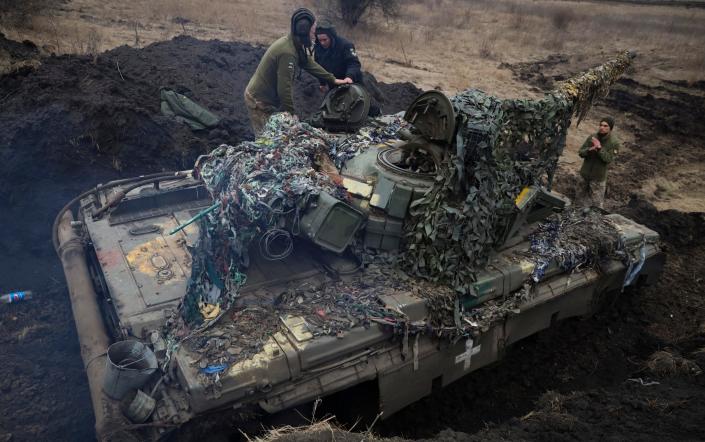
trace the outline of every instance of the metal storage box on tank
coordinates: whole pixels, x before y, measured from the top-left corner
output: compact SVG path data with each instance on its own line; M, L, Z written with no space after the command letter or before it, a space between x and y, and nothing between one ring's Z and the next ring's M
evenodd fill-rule
M302 232L317 245L326 249L339 253L344 251L361 225L365 216L360 212L347 204L326 193L320 193L316 207L309 210L301 219Z
M403 230L403 220L372 214L368 217L368 221L365 230L364 243L366 247L380 249L388 251L394 251L399 249Z

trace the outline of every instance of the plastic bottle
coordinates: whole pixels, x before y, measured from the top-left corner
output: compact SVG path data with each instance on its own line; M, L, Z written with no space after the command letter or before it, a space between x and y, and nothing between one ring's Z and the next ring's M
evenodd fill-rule
M6 294L0 295L0 303L5 304L20 302L21 301L31 299L33 295L32 291L19 291L17 292L13 292Z

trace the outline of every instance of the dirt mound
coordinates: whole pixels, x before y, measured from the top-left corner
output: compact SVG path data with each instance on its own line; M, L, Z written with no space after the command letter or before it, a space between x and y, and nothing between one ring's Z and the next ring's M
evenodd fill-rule
M705 314L705 300L702 295L703 277L705 273L705 248L702 247L705 236L705 213L685 213L673 210L659 211L650 203L640 198L633 198L628 205L620 209L619 212L646 225L659 233L664 241L663 248L666 258L665 268L657 284L643 291L641 295L641 302L635 305L635 312L643 325L644 331L663 340L666 344L675 343L677 349L685 348L692 349L692 339L705 338Z
M695 83L692 87L679 83L665 83L654 87L643 84L631 78L621 78L606 99L606 104L615 109L632 114L649 121L649 131L655 133L663 133L689 137L698 137L702 139L705 135L705 129L700 112L705 108L705 96L693 93L692 89L696 89L699 83Z
M39 54L38 48L30 41L17 42L6 38L4 34L0 33L0 76L7 74L25 74L36 68L39 64L38 60Z
M437 440L442 441L465 440L549 440L558 441L593 440L606 437L612 440L668 440L697 439L701 420L705 417L703 396L698 392L689 392L686 381L676 380L667 386L660 383L651 384L634 379L626 381L615 388L566 393L548 392L542 395L537 402L536 409L518 418L512 418L505 425L492 426L471 436L447 430L439 434Z
M555 87L555 82L565 79L565 72L560 74L549 72L556 68L569 62L570 58L564 54L552 54L542 60L531 62L523 62L511 64L509 63L500 63L499 68L507 69L511 70L516 77L524 82L533 86L533 90L537 92L549 91Z
M39 55L39 51L35 44L30 41L26 40L22 42L18 42L13 40L7 39L5 35L0 32L0 53L4 53L9 57L18 60L22 60L35 57Z
M196 156L221 143L236 143L252 136L242 96L246 85L265 49L247 44L217 41L201 41L188 37L179 37L170 41L157 43L140 50L124 46L94 57L61 56L46 58L37 72L5 78L0 89L0 96L10 94L3 104L0 144L16 150L35 149L52 160L61 161L64 156L71 160L98 162L118 169L141 170L148 168L185 168L191 165ZM159 87L167 87L186 95L223 118L220 127L195 134L184 125L160 115ZM298 81L295 100L302 118L317 109L322 98L315 79L304 73ZM417 94L418 89L411 85L392 85L378 84L389 104L385 111L395 112L405 108Z
M702 369L694 362L678 355L668 349L660 350L651 355L647 363L650 372L658 376L677 375L677 374L692 375L696 376L702 374Z
M705 213L699 212L686 213L674 210L659 211L654 205L638 197L632 197L627 206L620 210L621 213L631 218L640 220L640 222L647 225L658 232L664 240L675 246L700 246L705 244Z

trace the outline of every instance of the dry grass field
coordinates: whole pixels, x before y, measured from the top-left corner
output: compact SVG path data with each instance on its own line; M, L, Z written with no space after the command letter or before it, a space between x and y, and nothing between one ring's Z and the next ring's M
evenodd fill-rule
M602 59L621 49L635 49L641 56L638 62L639 78L654 81L661 79L695 80L702 79L705 68L705 9L612 3L536 0L531 2L518 0L408 0L403 2L399 18L391 20L370 16L355 28L340 31L355 42L365 67L383 81L410 81L424 88L438 88L450 93L473 86L504 97L526 93L526 86L514 80L508 70L499 68L500 64L539 59L555 53L568 53L583 59ZM307 6L320 13L325 13L324 0L214 0L206 2L194 0L139 0L112 2L100 2L93 0L73 0L46 9L39 15L29 18L24 27L0 28L9 38L34 40L48 51L59 53L95 53L121 45L142 46L183 34L203 39L239 40L266 45L287 30L289 13L297 6Z

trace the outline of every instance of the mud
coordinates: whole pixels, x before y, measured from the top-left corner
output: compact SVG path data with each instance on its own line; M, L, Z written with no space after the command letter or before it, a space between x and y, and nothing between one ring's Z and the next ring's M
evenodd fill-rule
M0 184L1 224L0 293L23 288L36 291L34 300L0 309L0 440L91 440L93 418L63 275L50 243L50 224L62 204L87 187L122 176L190 166L195 157L222 142L234 143L251 136L241 94L264 49L246 44L179 38L140 49L122 47L94 57L42 57L40 66L0 77ZM662 83L663 89L652 89L628 77L595 111L613 110L635 136L634 154L623 159L611 173L609 206L652 227L664 236L667 260L663 277L652 287L627 291L596 317L566 322L510 348L504 360L434 394L373 427L384 436L446 440L555 439L699 439L705 419L705 385L702 377L680 372L663 375L649 371L648 362L654 352L665 348L705 368L705 302L702 289L705 266L703 214L659 210L633 192L644 181L658 175L664 164L703 161L703 151L693 142L704 133L696 118L702 114L702 83ZM197 134L159 114L159 89L162 85L183 93L224 118L219 128ZM378 85L386 96L385 113L404 109L418 91L411 84ZM314 111L321 97L315 80L304 74L295 99L303 116ZM571 73L560 55L535 69L530 62L525 69L543 74L539 88ZM660 382L649 387L628 379ZM565 186L558 175L556 186Z
M39 49L30 41L17 42L6 38L4 34L0 33L0 76L10 73L19 73L21 74L29 72L38 65Z

